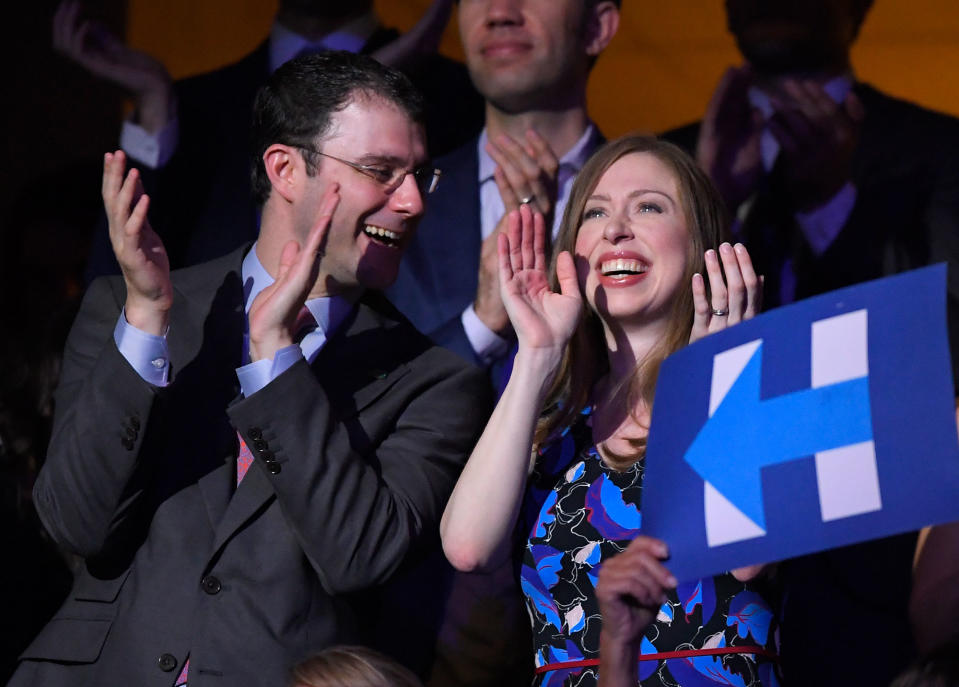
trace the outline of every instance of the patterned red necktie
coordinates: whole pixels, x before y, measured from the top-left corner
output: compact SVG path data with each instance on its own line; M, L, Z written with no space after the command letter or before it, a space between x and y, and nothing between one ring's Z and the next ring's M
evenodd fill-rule
M315 318L311 311L304 305L298 314L293 327L294 334L293 339L294 343L300 344L303 339L317 327L317 323Z
M238 486L247 472L253 461L253 457L251 452L242 436L237 431L237 436L239 443L239 449L237 458L236 481L236 485Z
M182 670L175 682L173 687L187 687L187 681L189 665L189 658L187 658Z

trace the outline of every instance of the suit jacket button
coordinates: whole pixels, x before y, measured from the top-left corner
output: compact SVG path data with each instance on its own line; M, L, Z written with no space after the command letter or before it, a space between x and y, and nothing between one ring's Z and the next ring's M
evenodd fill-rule
M268 447L268 443L261 439L256 439L253 444L254 449L261 452L266 450Z
M121 441L121 443L128 451L133 449L135 444L133 440L128 437L124 437Z
M210 595L214 595L220 592L222 588L220 580L216 577L212 575L206 575L201 581L201 587L204 592Z
M270 473L274 475L281 473L281 467L279 463L275 461L269 461L265 463L265 464Z
M134 427L130 426L131 427L127 427L126 433L128 438L132 440L136 439L137 435L137 431Z
M252 427L247 431L250 438L254 440L258 440L262 438L262 430L258 427Z
M165 672L171 672L177 667L177 659L172 655L168 653L161 654L157 660L157 664L160 669Z

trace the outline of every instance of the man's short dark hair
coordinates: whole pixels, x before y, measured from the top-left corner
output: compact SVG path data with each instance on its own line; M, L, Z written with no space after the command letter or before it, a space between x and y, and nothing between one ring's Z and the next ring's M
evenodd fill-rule
M253 147L252 188L255 199L261 206L270 195L271 186L262 156L269 146L278 143L299 147L303 152L308 174L314 174L318 160L310 151L317 140L330 130L332 114L349 106L357 96L380 98L396 106L414 121L423 124L424 108L422 97L407 77L399 71L385 66L368 56L341 51L329 51L299 57L284 64L275 71L256 96L253 113L252 140Z

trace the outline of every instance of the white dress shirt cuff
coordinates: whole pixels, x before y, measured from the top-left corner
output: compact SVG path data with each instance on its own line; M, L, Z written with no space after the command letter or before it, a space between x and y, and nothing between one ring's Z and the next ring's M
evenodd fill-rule
M295 344L277 350L272 360L263 359L237 368L236 372L244 397L249 397L264 387L304 357L300 346Z
M126 319L124 309L121 313L114 331L114 340L120 353L140 376L145 381L155 386L164 387L168 385L169 365L169 358L166 337L153 335L139 329L130 324Z
M821 206L805 213L799 212L794 215L815 256L819 256L824 253L839 234L852 212L857 196L856 188L851 182L847 182L831 199Z
M467 338L475 354L487 365L505 356L509 350L509 342L488 328L477 315L471 303L463 312L461 319Z
M159 131L155 133L148 132L140 126L128 120L124 121L121 129L120 146L129 156L150 169L155 169L165 166L175 153L178 144L179 132L178 120L175 116Z

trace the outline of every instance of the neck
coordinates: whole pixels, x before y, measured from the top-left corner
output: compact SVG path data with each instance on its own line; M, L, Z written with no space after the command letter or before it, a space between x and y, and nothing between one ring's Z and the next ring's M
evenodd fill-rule
M648 429L648 408L641 400L639 406L628 410L627 403L632 379L637 363L645 359L665 334L665 324L628 329L615 322L612 326L604 322L604 330L607 341L608 373L604 378L598 381L593 391L596 406L593 429L594 439L615 452L628 454L633 450L628 443L624 444L622 439L637 439L643 437ZM607 445L612 440L613 445Z
M625 325L618 323L609 324L604 322L604 331L607 343L607 353L609 368L609 378L616 381L629 379L635 369L637 363L645 359L663 339L666 333L666 321L636 325Z
M578 104L565 109L533 110L512 114L499 109L487 101L486 108L486 127L489 138L493 139L502 134L506 134L518 141L525 140L526 131L533 129L549 143L555 155L560 158L572 149L582 136L590 122L584 104Z
M263 267L274 280L278 277L284 247L293 240L302 247L303 242L293 229L294 225L287 206L279 203L274 203L272 195L263 207L261 219L261 226L256 245L257 257ZM321 259L317 276L307 296L307 300L320 297L343 296L356 300L363 288L353 285L347 287L340 284L327 275Z
M292 7L281 6L276 15L276 21L285 27L309 41L317 41L336 31L344 31L366 39L370 37L380 25L379 21L372 9L361 9L341 17L329 17Z

